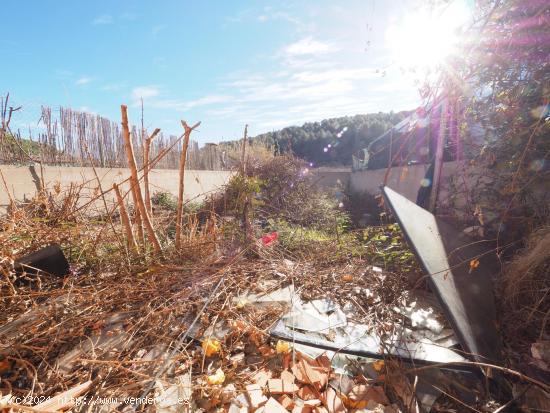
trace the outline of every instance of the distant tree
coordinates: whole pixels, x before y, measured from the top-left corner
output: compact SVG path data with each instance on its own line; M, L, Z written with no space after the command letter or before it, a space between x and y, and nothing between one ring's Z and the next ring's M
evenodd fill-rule
M371 141L402 120L407 114L406 112L394 113L380 113L326 119L318 122L308 122L300 126L292 126L284 128L278 131L270 132L256 136L252 140L273 148L279 154L291 153L300 158L312 163L317 166L344 166L351 165L352 155L360 149L365 148Z

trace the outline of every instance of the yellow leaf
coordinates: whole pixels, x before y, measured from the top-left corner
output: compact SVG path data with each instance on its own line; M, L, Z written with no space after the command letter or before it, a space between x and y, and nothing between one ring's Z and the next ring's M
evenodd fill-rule
M374 362L372 366L376 372L381 372L384 367L384 360L379 360L375 362Z
M221 348L221 344L218 340L208 339L204 341L203 341L201 346L207 357L209 357L219 352Z
M287 342L279 339L276 345L276 352L279 354L284 353L288 353L290 350L290 344Z
M241 309L245 307L250 302L245 298L239 298L239 299L236 304L236 308L239 309Z
M225 375L222 369L218 368L214 374L212 375L207 376L207 383L211 385L214 385L223 384L225 380Z
M340 396L343 402L344 406L348 408L349 409L362 409L366 408L368 404L368 400L362 400L356 401L351 399L345 395L344 394L340 394Z
M470 261L469 266L470 264L470 269L469 271L470 273L479 266L479 262L480 263L478 259L474 259Z

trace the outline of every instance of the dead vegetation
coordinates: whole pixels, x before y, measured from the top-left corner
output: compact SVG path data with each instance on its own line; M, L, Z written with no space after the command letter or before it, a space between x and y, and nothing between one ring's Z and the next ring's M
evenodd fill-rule
M548 343L548 329L550 314L550 302L549 298L550 292L550 227L543 227L533 232L527 239L525 248L517 253L515 257L506 268L504 273L501 291L501 300L503 308L503 332L514 349L524 349L520 354L528 355L525 360L532 363L531 354L531 344L538 342ZM516 362L524 362L516 358Z
M90 202L79 202L80 187L42 189L33 200L23 203L13 200L7 214L0 219L0 289L0 408L4 411L130 411L331 412L448 410L465 407L491 412L490 396L479 380L462 383L463 377L431 367L435 348L445 348L458 364L476 364L465 361L434 299L426 290L408 290L409 280L420 271L396 224L350 232L348 216L330 196L315 186L306 165L291 157L280 157L261 161L241 151L242 167L221 195L213 197L196 211L185 203L182 189L177 200L161 194L150 196L152 207L144 200L139 183L149 167L160 160L156 156L140 169L134 161L124 106L122 112L127 154L132 171L129 193L115 185L117 204L95 213ZM71 273L58 277L43 273L22 274L16 270L15 259L49 244L60 244L71 265ZM318 323L337 320L340 324L315 333L315 337L337 348L318 351L296 341L309 327L293 329L295 323L304 323L315 304L331 308L315 312ZM284 341L274 335L274 325L282 322L293 337ZM349 353L359 341L371 356L358 358ZM547 389L545 384L516 372L507 373ZM421 386L436 384L436 396L431 400ZM427 366L417 367L417 358L428 357ZM183 138L187 141L193 128L186 127ZM108 188L96 196L103 201ZM136 208L126 203L134 196ZM181 178L186 173L182 157ZM355 326L362 332L353 337Z

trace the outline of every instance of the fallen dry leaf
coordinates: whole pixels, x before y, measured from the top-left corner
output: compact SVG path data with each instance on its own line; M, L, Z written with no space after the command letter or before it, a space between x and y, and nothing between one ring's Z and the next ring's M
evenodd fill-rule
M222 369L218 368L214 374L212 375L207 376L207 383L211 385L215 385L222 384L225 380L225 375Z
M221 348L221 344L218 340L208 339L204 341L203 341L201 346L206 356L209 357L219 352Z

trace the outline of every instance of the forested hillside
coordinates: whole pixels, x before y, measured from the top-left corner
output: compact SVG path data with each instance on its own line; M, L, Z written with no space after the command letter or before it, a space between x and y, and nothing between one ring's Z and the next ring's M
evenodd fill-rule
M374 139L407 116L408 112L390 113L380 113L359 115L327 119L317 122L308 122L301 126L290 126L277 131L265 133L252 138L253 143L261 143L271 148L277 153L292 153L301 158L311 162L316 166L336 166L351 165L352 154L358 150L364 148Z

